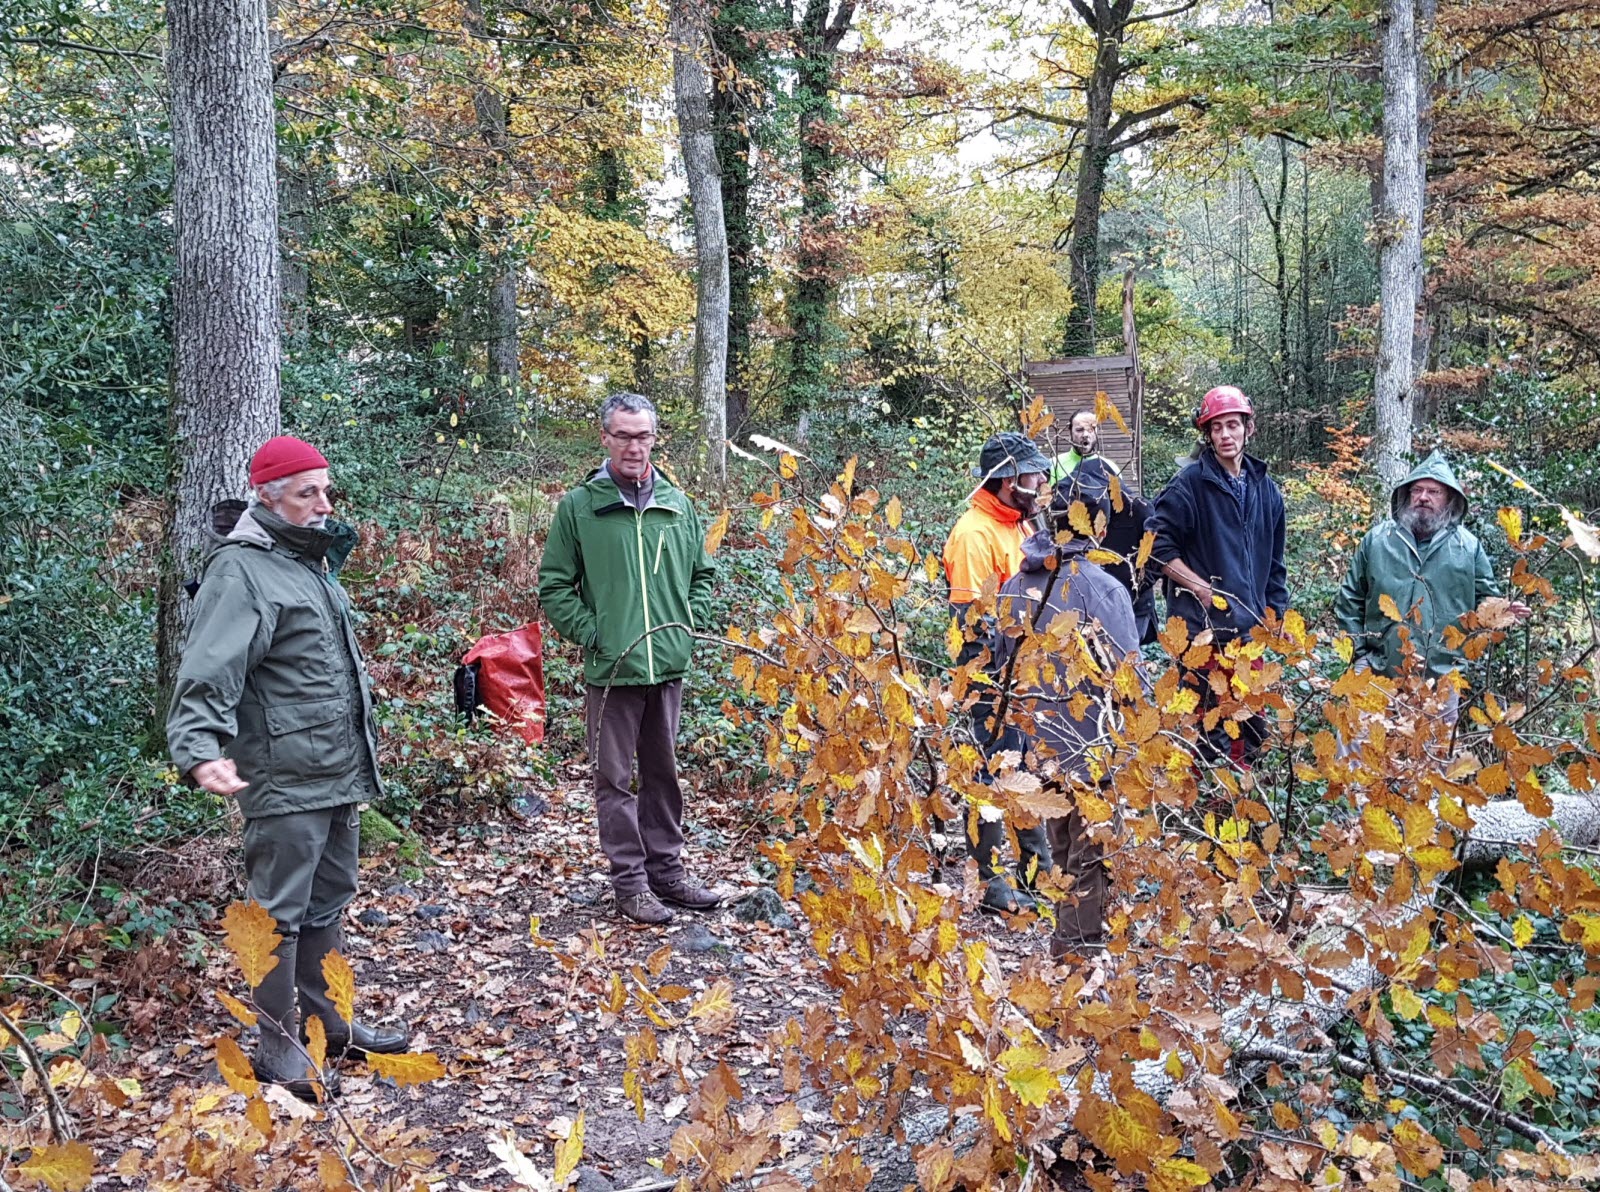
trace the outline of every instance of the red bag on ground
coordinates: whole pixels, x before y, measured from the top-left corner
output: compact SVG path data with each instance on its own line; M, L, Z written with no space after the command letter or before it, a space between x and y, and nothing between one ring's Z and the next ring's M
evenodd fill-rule
M470 667L477 663L476 701L516 731L530 744L541 743L544 737L545 691L542 669L542 630L535 621L508 633L488 636L479 640L463 659L463 666Z

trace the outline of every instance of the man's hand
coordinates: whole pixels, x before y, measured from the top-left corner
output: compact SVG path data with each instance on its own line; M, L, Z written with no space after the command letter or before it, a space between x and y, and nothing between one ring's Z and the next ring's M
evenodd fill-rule
M212 793L220 795L233 795L246 788L248 784L242 781L237 772L235 764L231 759L223 758L198 764L190 771L190 776L196 785Z
M1508 607L1508 611L1519 621L1525 620L1532 615L1533 611L1529 605L1520 601L1511 601Z

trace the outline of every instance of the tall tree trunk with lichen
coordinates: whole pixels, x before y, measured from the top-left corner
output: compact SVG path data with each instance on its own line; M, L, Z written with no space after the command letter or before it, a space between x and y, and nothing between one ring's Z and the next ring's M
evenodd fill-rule
M703 57L709 49L707 15L695 0L673 0L670 12L670 33L673 49L675 103L694 224L697 265L697 314L695 334L694 375L696 399L701 417L701 433L710 474L720 485L726 478L726 373L729 296L728 249L722 206L720 172L712 133L711 86Z
M514 255L504 243L505 222L497 218L489 222L490 274L484 313L486 360L485 372L497 409L491 411L487 421L493 426L508 420L520 385L520 365L517 272ZM506 164L509 141L509 114L504 96L491 84L481 80L473 87L473 102L479 133L487 152L490 176L501 172ZM463 25L469 36L482 40L487 34L481 0L466 0L463 12Z
M1378 220L1380 304L1378 345L1374 381L1375 434L1370 448L1374 466L1385 488L1396 486L1405 475L1405 458L1410 446L1415 377L1413 353L1416 313L1421 284L1423 175L1418 134L1418 62L1414 0L1385 0L1382 28L1383 71L1383 194Z
M246 495L248 459L280 426L280 258L273 91L267 0L170 0L167 7L174 185L175 271L173 281L173 501L159 595L158 639L162 690L169 689L180 658L190 610L181 585L198 574L211 508L219 499Z

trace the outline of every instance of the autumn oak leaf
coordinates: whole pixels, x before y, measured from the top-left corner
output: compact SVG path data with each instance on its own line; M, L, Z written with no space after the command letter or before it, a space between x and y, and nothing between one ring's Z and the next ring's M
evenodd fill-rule
M72 1141L59 1145L47 1145L36 1147L27 1161L18 1165L18 1171L45 1184L53 1192L81 1192L88 1187L93 1175L94 1156L90 1147L79 1141Z
M392 1080L401 1087L426 1083L442 1077L447 1073L434 1053L407 1053L387 1055L368 1052L365 1060L375 1074Z
M248 1098L253 1098L259 1090L259 1085L250 1062L232 1035L225 1035L218 1038L216 1048L218 1070L230 1088Z
M263 907L252 901L247 903L235 901L227 909L223 918L226 945L236 958L247 983L252 988L257 988L280 961L274 952L284 937L276 932L276 921Z
M333 1002L340 1017L347 1024L353 1023L353 1011L355 991L355 978L353 970L348 961L337 951L330 951L322 958L322 970L329 997Z

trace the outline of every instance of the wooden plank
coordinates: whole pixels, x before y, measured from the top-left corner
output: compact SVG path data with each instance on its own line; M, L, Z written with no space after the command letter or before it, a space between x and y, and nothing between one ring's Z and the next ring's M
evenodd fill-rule
M1062 359L1029 363L1024 365L1024 373L1030 380L1067 374L1088 373L1113 373L1130 371L1134 363L1129 355L1116 355Z

